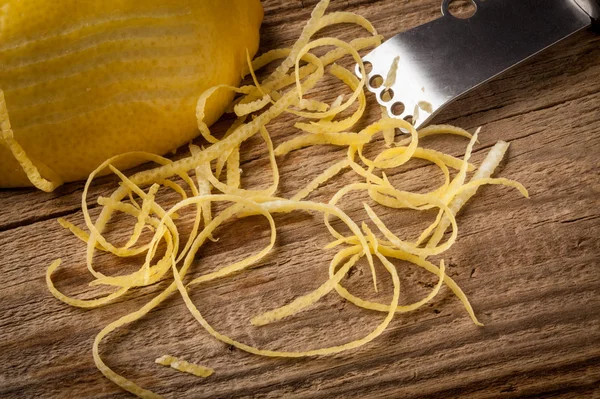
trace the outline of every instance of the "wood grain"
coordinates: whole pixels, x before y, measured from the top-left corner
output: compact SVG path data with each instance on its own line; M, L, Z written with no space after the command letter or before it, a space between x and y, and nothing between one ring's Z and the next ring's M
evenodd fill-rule
M382 337L357 350L325 358L292 360L260 358L231 348L210 338L186 310L180 297L174 295L146 318L110 335L100 349L106 362L118 372L165 397L263 397L328 398L332 397L473 398L559 397L564 398L600 397L600 158L600 37L584 31L451 105L435 122L483 129L473 160L479 163L496 140L511 141L511 149L498 174L521 181L532 193L528 201L509 188L484 187L459 216L459 241L445 256L449 273L467 293L485 328L474 326L457 300L445 288L434 303L419 311L397 317ZM0 397L13 398L129 398L95 369L90 348L98 330L121 315L138 309L166 285L138 290L109 307L88 311L71 308L53 298L45 288L44 271L51 261L61 256L66 267L56 274L59 289L86 299L103 291L89 289L81 243L60 228L55 219L61 215L81 226L81 183L73 183L50 194L29 190L0 190L0 270L3 282L0 294ZM278 217L278 246L259 269L199 287L191 295L205 316L219 330L250 344L276 349L313 348L337 344L366 335L383 316L358 309L330 294L310 311L266 327L253 328L248 319L316 288L327 277L327 265L332 253L319 249L330 240L317 215L295 213ZM437 17L439 0L332 1L332 9L360 12L387 37ZM268 223L256 217L220 227L220 242L203 247L197 257L195 276L242 258L268 242ZM291 44L296 38L316 1L265 0L265 20L262 30L262 50ZM279 195L290 196L324 168L343 156L341 149L322 147L297 151L279 159L283 180ZM268 185L270 174L260 140L251 140L242 159L245 185L255 187ZM390 178L407 189L422 190L440 183L436 169L414 162L392 173ZM154 358L167 353L214 368L216 373L208 379L200 379L154 365ZM402 302L420 297L436 281L413 267L398 263L403 286ZM393 230L413 238L431 217L381 209L382 217ZM367 266L363 263L343 282L355 292L374 297ZM425 145L460 156L466 143L454 137L423 140ZM325 201L353 176L347 172L315 193L311 199ZM133 268L136 260L119 261L100 255L95 260L106 273ZM297 133L284 117L269 126L276 144ZM357 221L365 220L361 193L347 198L341 206ZM113 179L103 178L94 186L90 206L96 195L107 195L115 185ZM379 300L389 300L391 290L382 268ZM122 240L118 227L132 226L129 220L116 222L111 237ZM354 28L344 26L331 31L336 34L358 34ZM378 112L372 100L367 119L374 120ZM336 95L324 89L320 98L330 99Z

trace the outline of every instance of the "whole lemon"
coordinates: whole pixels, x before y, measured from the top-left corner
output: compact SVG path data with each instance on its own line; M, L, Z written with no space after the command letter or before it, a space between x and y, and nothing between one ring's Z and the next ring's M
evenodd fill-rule
M198 136L195 107L199 95L209 87L219 84L238 85L246 62L246 50L253 56L257 50L263 10L259 0L56 0L4 0L0 6L0 88L4 93L14 137L39 169L59 176L65 182L83 179L106 158L129 151L145 151L163 155ZM30 182L11 152L0 144L0 187L29 186ZM209 125L218 118L231 100L231 94L222 91L212 96L204 119ZM134 166L134 161L117 166L124 168Z

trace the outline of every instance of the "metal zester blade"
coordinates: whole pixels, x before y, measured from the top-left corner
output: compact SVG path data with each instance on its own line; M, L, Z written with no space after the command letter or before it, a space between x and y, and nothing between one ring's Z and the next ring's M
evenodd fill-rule
M442 18L396 35L385 42L362 59L372 67L367 77L367 89L376 94L378 102L387 108L390 116L400 118L412 118L415 107L420 102L431 104L431 110L419 109L419 121L413 121L417 127L427 124L436 113L453 100L554 44L600 20L600 0L471 0L476 8L475 14L467 19L455 18L449 11L448 6L452 0L442 0ZM399 60L395 83L388 88L382 86L374 87L375 83L385 80L396 56ZM361 76L357 65L356 73Z

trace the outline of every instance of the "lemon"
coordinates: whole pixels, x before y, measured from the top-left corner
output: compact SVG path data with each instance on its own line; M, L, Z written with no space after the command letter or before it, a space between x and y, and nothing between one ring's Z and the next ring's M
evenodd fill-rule
M196 101L203 91L217 84L238 85L246 62L246 49L253 56L257 50L263 11L259 0L119 0L97 1L63 0L5 0L0 7L0 88L4 93L14 137L41 172L53 174L65 182L83 179L97 166L109 157L129 151L145 151L163 155L199 135L195 114ZM0 145L0 188L32 185L21 167L7 147ZM213 96L205 112L205 121L210 125L220 116L231 99L231 94L223 91ZM133 167L135 160L117 166L121 168Z

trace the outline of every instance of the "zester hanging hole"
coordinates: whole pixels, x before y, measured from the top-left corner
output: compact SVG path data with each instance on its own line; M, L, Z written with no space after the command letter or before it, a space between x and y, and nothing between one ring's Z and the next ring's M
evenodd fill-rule
M397 102L393 104L391 108L391 111L394 116L400 116L405 111L405 107L404 103L400 102Z
M468 19L472 17L477 11L477 7L476 3L472 0L444 0L442 8L444 15L449 14L456 18L463 19Z
M385 88L380 94L380 99L384 102L388 102L392 100L394 96L394 93L392 89L390 88Z
M371 87L376 89L382 86L384 81L382 76L378 75L375 75L371 77L369 81L369 84Z

